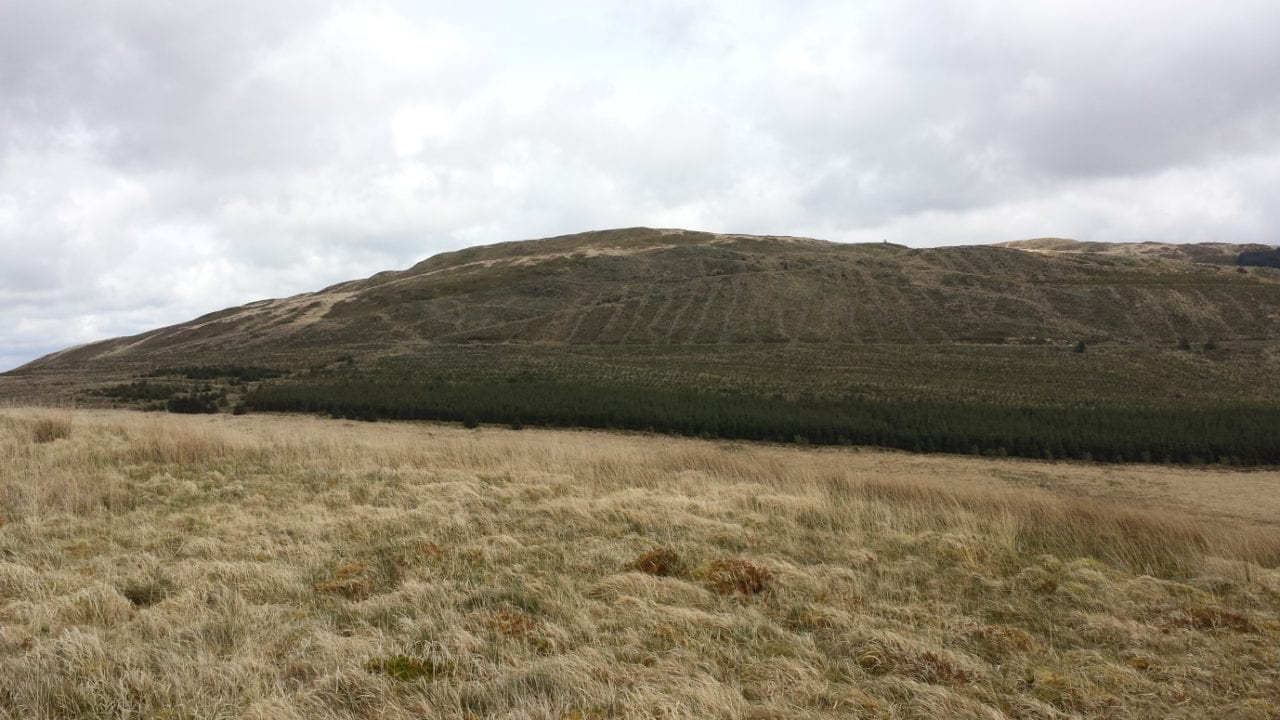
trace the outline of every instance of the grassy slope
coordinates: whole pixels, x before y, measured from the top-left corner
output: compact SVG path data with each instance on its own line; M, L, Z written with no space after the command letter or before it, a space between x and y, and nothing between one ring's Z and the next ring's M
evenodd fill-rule
M297 363L350 353L362 358L419 351L424 344L511 343L544 343L596 347L624 353L635 346L748 346L763 343L902 344L1109 341L1147 346L1170 345L1178 338L1274 342L1280 338L1280 272L1262 268L1234 268L1125 255L1032 252L989 246L917 250L886 244L852 245L806 240L631 229L474 248L434 257L412 268L338 285L317 293L232 308L169 328L65 351L35 363L36 368L87 371L117 365L186 365L233 360L246 363Z
M1247 507L1274 505L1276 475L910 457L875 452L801 450L629 436L340 423L303 418L167 417L98 412L63 415L8 409L0 423L0 717L510 717L869 718L1276 717L1280 692L1280 533L1269 510L1249 519ZM636 559L658 546L675 552L667 577L629 570ZM1213 516L1172 510L1142 495L1164 483L1183 504L1204 504ZM764 592L737 593L755 568ZM1128 510L1117 509L1116 491L1129 493Z

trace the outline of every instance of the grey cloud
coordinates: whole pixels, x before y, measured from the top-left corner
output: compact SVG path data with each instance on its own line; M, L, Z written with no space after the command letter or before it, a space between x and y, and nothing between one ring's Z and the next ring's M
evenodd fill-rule
M1050 234L1112 240L1274 240L1280 212L1270 197L1280 177L1280 86L1270 76L1280 52L1268 34L1280 24L1280 6L1255 0L1231 4L926 2L604 1L457 3L162 2L125 0L89 4L52 1L0 5L0 309L0 365L53 348L173 322L234 303L311 289L413 262L457 246L613 226L648 224L930 244L993 241Z

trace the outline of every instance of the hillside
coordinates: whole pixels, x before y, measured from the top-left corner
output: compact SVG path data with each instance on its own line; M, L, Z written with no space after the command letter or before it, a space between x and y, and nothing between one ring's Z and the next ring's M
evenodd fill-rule
M803 239L632 228L489 246L438 255L403 271L387 272L299 296L227 309L183 324L58 352L0 378L0 398L16 401L68 401L196 412L224 409L323 412L337 417L446 420L631 429L774 441L878 445L918 451L1099 459L1246 464L1280 463L1280 382L1280 270L1196 262L1149 253L1080 250L1068 241L1034 241L1026 247L977 246L920 250L887 244L850 245Z
M387 272L291 298L256 302L143 334L79 347L38 360L27 368L55 368L84 363L142 362L182 364L224 356L247 362L313 357L315 353L368 355L407 352L423 344L520 343L621 346L691 346L797 342L862 344L1116 341L1127 343L1172 343L1176 338L1273 340L1280 337L1280 273L1183 262L1160 253L1032 252L1016 247L980 246L917 250L889 244L852 245L793 238L715 235L677 230L628 229L479 247L435 256L404 271Z
M1156 242L1124 243L1085 242L1056 238L1042 238L1002 243L996 246L1016 249L1056 254L1069 253L1106 255L1120 257L1157 258L1215 265L1246 267L1280 267L1280 248L1259 244L1201 243L1162 243Z

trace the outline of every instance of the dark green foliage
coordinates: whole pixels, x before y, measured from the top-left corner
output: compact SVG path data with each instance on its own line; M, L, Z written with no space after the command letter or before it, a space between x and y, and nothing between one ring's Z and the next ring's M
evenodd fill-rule
M1267 250L1257 251L1247 251L1239 254L1237 261L1240 266L1247 266L1280 268L1280 248Z
M217 413L219 406L219 396L215 393L188 393L175 395L166 402L166 410L171 413L190 414L208 414Z
M159 383L152 383L146 380L139 380L134 382L108 386L91 392L91 394L119 400L130 401L166 400L176 394L181 392L185 389L178 385Z
M169 367L156 369L151 373L151 377L160 377L177 376L192 380L206 380L225 379L242 382L252 382L283 377L286 373L280 370L264 367L229 365L221 366L201 366Z
M1157 461L1184 463L1229 462L1243 464L1280 463L1280 408L1245 404L1190 408L1063 406L1059 407L899 398L790 399L749 394L699 392L639 385L552 382L492 383L480 382L401 384L382 378L327 378L257 387L246 396L246 404L258 410L323 412L351 418L367 415L390 419L460 421L470 428L485 422L639 430L652 429L686 435L800 443L872 445L931 452L1122 461L1149 457Z

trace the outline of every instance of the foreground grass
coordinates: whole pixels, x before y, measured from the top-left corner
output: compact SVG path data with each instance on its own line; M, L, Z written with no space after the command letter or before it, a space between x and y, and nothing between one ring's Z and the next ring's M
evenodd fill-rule
M185 417L8 410L0 422L0 717L356 717L1023 718L1276 717L1280 712L1280 530L1230 513L1194 514L1084 497L1094 468L971 459L923 459L884 453L804 450L590 433L466 431L436 426L338 423L295 417ZM981 478L1079 477L1079 497ZM1183 479L1211 486L1239 476L1203 472ZM1277 486L1259 483L1258 503L1273 503Z

